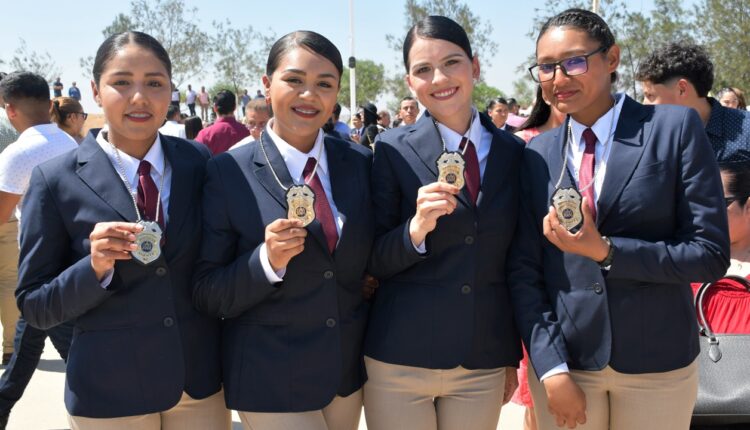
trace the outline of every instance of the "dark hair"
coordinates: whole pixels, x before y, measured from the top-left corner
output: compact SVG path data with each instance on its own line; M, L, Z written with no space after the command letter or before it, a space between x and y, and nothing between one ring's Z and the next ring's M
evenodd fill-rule
M178 106L171 104L170 104L167 111L166 118L168 120L172 119L175 115L176 114L180 113L180 110Z
M172 75L172 64L169 55L162 45L154 38L148 34L137 31L126 31L108 37L98 48L94 62L92 73L94 78L94 82L98 85L102 74L107 64L116 53L119 50L132 43L146 49L151 51L164 66L170 79Z
M286 34L276 41L273 45L269 53L266 68L266 74L269 78L277 68L283 56L293 49L298 47L302 47L329 60L335 67L339 74L339 82L343 73L343 64L340 52L333 43L323 36L313 31L305 31L301 30Z
M203 126L201 118L197 116L192 116L185 119L184 122L186 138L192 140L196 137L199 131L202 130Z
M515 98L508 98L507 101L507 105L511 108L519 104Z
M416 101L416 99L414 97L410 96L404 96L399 103L399 108L401 104L401 103L405 101Z
M536 99L532 110L529 116L526 120L516 131L521 131L527 129L539 127L547 122L551 114L551 108L543 98L541 86L537 85Z
M503 104L507 106L509 106L508 102L505 98L501 97L496 97L498 98L493 99L487 104L486 111L489 115L489 113L497 104Z
M615 39L613 34L606 22L596 13L584 9L574 8L570 8L550 18L542 27L536 41L537 46L542 36L552 27L571 27L582 31L586 33L588 37L600 43L605 49L604 53L615 44ZM614 83L617 78L616 72L611 72L611 82Z
M726 94L731 93L735 95L738 100L738 104L737 109L744 110L746 109L746 103L745 99L744 94L739 88L731 87L727 87L720 89L716 95L716 99L719 100Z
M683 78L690 82L695 88L698 97L707 97L708 93L713 85L714 78L713 65L706 50L702 46L686 41L668 43L655 50L639 65L636 77L638 81L647 81L657 84L662 84L674 78Z
M403 43L403 57L404 63L407 73L409 72L409 53L417 37L448 41L460 47L470 59L474 59L470 43L465 30L457 23L451 19L443 16L432 15L424 18L411 27L407 34Z
M70 115L78 113L83 113L83 109L80 103L76 99L69 97L62 96L54 99L50 111L50 117L52 121L60 126L66 125Z
M338 119L340 115L342 109L341 105L337 102L334 106L333 111L333 116Z
M227 115L233 113L236 107L236 98L233 92L225 89L218 92L214 97L213 103L217 110L219 115Z
M377 112L377 108L374 104L370 103L366 103L360 106L364 113L364 118L362 118L364 127L368 127L368 126L377 124L378 116Z
M29 72L21 71L11 73L4 76L0 83L0 95L6 103L17 103L22 100L29 100L45 104L45 110L49 109L48 104L50 100L49 86L46 80L42 76Z
M745 159L733 161L731 159L719 164L720 171L727 174L729 177L725 185L729 195L740 198L737 201L740 206L744 206L750 194L750 160Z

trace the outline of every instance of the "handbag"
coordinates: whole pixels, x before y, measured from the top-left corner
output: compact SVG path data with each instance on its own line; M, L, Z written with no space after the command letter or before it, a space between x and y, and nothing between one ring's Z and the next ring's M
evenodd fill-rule
M750 423L750 334L717 334L712 331L704 313L703 303L706 292L714 283L704 283L699 287L695 300L695 305L698 315L700 349L699 362L699 378L698 395L692 418L692 425L724 425L744 423ZM746 279L738 276L728 275L723 279L730 279L741 284L750 291L750 285Z

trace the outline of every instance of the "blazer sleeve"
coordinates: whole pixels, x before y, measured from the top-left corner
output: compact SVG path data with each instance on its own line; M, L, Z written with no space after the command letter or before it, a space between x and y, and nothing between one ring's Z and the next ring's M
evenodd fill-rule
M699 282L711 282L723 276L729 265L729 247L727 215L722 197L723 191L718 166L700 118L694 110L688 109L682 121L678 153L681 157L677 166L679 178L675 197L677 202L677 230L673 239L657 242L650 242L633 238L611 237L614 248L613 262L606 279L622 279L661 284Z
M202 204L203 216L203 230L200 256L196 266L193 294L193 302L198 310L209 315L227 318L234 317L261 302L277 289L267 279L260 260L261 243L251 251L237 255L238 234L231 225L229 212L236 203L231 201L230 191L236 189L232 184L224 183L217 158L208 161Z
M569 356L560 324L546 289L544 278L544 263L543 248L545 239L543 235L541 221L534 213L532 202L539 200L534 194L534 182L541 180L529 174L522 174L520 180L520 195L526 197L520 199L519 215L515 232L507 263L508 267L508 283L510 295L514 310L515 320L538 377L543 375L556 366L569 361ZM537 153L527 149L524 152L522 172L545 171L545 164ZM541 185L546 191L546 181Z
M404 221L402 211L403 205L402 201L403 197L398 180L397 173L393 166L390 152L395 152L394 148L387 143L381 141L378 134L371 176L372 193L375 216L375 239L368 270L371 275L379 279L387 279L405 270L428 257L429 253L429 239L425 242L427 253L421 254L414 248L409 233L410 217Z
M70 245L71 240L65 226L63 215L56 204L53 193L42 171L37 167L32 174L30 185L24 199L21 227L19 270L19 280L16 292L17 304L24 318L30 325L43 330L76 318L99 305L113 293L101 286L91 265L90 254L70 264Z

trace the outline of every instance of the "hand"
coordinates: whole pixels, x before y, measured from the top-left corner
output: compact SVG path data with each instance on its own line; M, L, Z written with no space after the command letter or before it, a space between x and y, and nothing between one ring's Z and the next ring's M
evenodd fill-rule
M409 225L409 232L412 242L416 245L423 243L427 234L434 230L439 217L450 214L454 211L457 205L457 200L455 196L461 191L456 186L441 182L435 182L419 188L416 204L416 212Z
M607 256L609 252L609 245L602 238L597 228L587 202L587 198L585 196L582 201L583 224L580 230L574 234L566 230L559 221L555 208L550 205L549 212L543 219L543 228L544 236L561 251L575 254L587 257L597 262L603 261Z
M115 222L102 222L95 225L89 237L90 242L91 260L91 265L98 280L101 281L107 272L113 269L117 260L128 260L132 258L130 252L138 249L135 239L135 235L143 230L143 226L137 223Z
M365 274L362 283L362 293L363 297L367 300L371 299L375 295L376 290L379 286L379 281L375 278L368 274Z
M510 401L519 385L518 383L517 368L513 367L505 367L505 384L503 400L502 404L505 405Z
M290 260L304 250L304 242L307 235L307 231L300 220L278 219L267 225L265 231L265 241L269 262L274 271L278 271L287 266Z
M586 403L585 394L572 378L569 373L562 373L549 377L543 381L548 400L548 410L555 418L558 427L566 426L570 429L574 429L578 424L586 424Z

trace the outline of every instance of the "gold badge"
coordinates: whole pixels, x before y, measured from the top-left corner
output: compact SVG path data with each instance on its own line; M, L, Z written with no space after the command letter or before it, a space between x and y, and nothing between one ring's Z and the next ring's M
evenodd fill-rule
M315 201L315 192L306 184L304 185L295 185L289 188L286 193L286 197L288 205L288 219L292 220L295 219L302 221L304 227L308 225L315 219L314 203Z
M138 222L144 227L142 231L136 234L136 238L135 242L138 246L138 250L130 251L133 258L143 264L147 265L158 259L161 254L160 244L162 237L162 231L157 222L143 221Z
M454 185L460 189L464 186L465 182L464 177L464 172L465 160L460 152L446 151L441 154L436 163L438 171L438 182L443 182Z
M552 204L556 211L558 219L565 229L573 233L577 232L583 222L583 216L581 207L582 197L580 193L574 188L571 187L567 188L558 188L553 194L551 200Z

